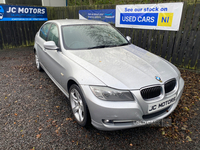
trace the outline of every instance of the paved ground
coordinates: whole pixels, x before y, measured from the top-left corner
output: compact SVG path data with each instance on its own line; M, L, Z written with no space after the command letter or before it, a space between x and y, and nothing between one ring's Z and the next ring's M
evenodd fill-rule
M199 128L200 113L199 109L200 103L200 74L195 74L194 72L183 70L181 72L186 84L186 88L180 102L179 106L168 119L172 120L172 127L141 127L132 129L109 132L100 131L92 127L87 129L81 127L73 120L69 103L67 98L62 93L53 83L45 73L38 72L35 66L32 48L28 47L24 48L19 48L8 50L0 51L0 149L4 150L7 149L35 149L37 150L44 149L126 149L193 149L200 150L200 126Z

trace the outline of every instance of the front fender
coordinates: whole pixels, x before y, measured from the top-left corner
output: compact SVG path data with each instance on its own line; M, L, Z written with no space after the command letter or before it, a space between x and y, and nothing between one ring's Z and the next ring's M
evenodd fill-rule
M62 60L65 62L62 62L63 66L64 69L65 67L65 71L64 71L62 76L61 77L61 83L63 88L67 91L68 91L68 86L67 88L68 81L72 80L78 84L79 85L92 85L105 86L105 84L91 73L84 68L79 65L79 64L72 60L68 57L64 56L66 58Z

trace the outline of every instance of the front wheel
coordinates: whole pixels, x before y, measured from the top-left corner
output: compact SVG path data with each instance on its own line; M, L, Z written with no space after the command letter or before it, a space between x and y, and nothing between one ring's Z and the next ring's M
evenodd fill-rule
M42 67L41 67L37 53L35 51L35 61L37 69L41 72L42 71L43 71Z
M69 97L72 110L72 112L78 124L84 127L88 126L91 122L91 121L87 105L84 98L82 93L79 87L75 84L73 84L70 88L69 93Z

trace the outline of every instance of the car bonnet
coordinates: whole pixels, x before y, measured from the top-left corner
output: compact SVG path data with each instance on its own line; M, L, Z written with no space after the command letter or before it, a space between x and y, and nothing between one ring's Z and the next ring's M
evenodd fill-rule
M126 46L107 48L96 49L86 50L74 50L70 51L71 54L70 58L83 67L99 79L105 84L110 87L118 89L139 89L146 86L160 84L164 84L164 82L172 78L176 78L178 75L178 73L170 63L168 63L161 58L143 49L131 44ZM161 78L161 82L156 80L156 76Z

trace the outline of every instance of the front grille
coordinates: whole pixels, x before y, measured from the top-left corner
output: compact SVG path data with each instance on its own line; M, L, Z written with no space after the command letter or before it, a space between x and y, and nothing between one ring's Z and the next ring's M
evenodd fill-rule
M144 100L145 98L145 100L148 99L154 98L160 95L162 90L161 86L155 86L157 87L152 87L141 90L141 94Z
M172 79L174 80L170 80L169 82L165 83L164 87L165 89L165 93L168 93L172 91L172 89L173 91L176 85L176 79Z

